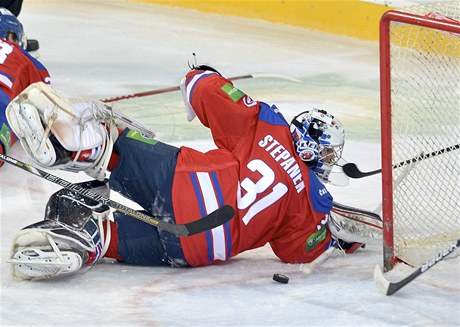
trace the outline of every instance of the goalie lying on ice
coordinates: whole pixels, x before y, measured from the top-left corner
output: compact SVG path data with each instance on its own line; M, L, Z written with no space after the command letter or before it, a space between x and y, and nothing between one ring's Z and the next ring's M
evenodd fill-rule
M42 167L84 172L98 180L83 185L96 191L108 192L107 186L136 202L149 214L172 223L185 224L226 204L232 205L237 213L228 223L208 231L188 237L179 237L116 211L112 220L107 207L82 198L67 190L56 192L49 200L44 221L26 227L14 237L11 260L15 277L22 279L36 279L54 277L89 267L103 257L114 258L121 262L139 265L169 265L174 267L201 266L223 262L242 252L269 244L276 256L286 263L311 263L329 248L336 247L351 252L365 243L380 238L381 223L375 216L373 224L357 221L363 215L354 209L335 205L324 184L330 182L332 168L340 158L344 142L344 131L339 120L324 110L312 109L299 114L289 125L278 109L265 103L253 100L212 68L203 65L188 72L181 85L189 121L196 116L204 126L210 128L217 149L203 153L187 147L176 148L129 128L121 129L108 107L100 102L73 102L61 97L47 86L41 83L32 85L12 101L7 110L7 118L27 153ZM108 185L104 179L106 169L111 171Z

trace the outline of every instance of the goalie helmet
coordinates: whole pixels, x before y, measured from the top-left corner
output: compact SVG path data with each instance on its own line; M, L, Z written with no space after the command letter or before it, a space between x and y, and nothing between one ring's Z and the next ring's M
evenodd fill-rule
M345 133L340 121L324 110L316 109L312 109L301 113L294 118L291 123L290 128L297 154L323 182L329 182L329 176L333 166L341 159L344 143Z
M8 10L4 8L0 8L0 37L8 40L8 38L12 33L17 44L25 50L27 45L27 40L24 32L23 27L19 20Z

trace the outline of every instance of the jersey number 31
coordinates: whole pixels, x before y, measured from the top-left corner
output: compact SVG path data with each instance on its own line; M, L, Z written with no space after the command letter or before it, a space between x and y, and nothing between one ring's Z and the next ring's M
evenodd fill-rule
M273 185L275 181L275 173L265 162L259 159L254 159L247 164L248 169L254 172L259 172L262 177L256 182L252 181L249 177L244 178L238 185L237 199L238 209L243 210L249 208L249 209L241 220L247 225L257 214L273 204L282 197L286 193L288 189L286 185L280 182ZM271 187L271 192L257 200L258 195L264 192ZM241 194L242 188L246 193L243 197Z

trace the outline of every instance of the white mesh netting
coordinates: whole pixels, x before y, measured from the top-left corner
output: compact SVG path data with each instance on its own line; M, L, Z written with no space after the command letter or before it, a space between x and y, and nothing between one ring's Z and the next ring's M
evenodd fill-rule
M413 265L419 265L432 257L450 243L460 238L460 46L460 35L408 24L392 22L390 26L392 99L391 110L393 165L418 156L430 156L413 164L394 169L393 175L394 237L395 246L394 250L397 257ZM447 1L437 4L410 7L402 11L435 18L446 17L460 20L460 1Z

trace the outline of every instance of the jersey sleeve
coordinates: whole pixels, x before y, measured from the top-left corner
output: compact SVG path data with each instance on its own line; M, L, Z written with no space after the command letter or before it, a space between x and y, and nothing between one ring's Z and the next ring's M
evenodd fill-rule
M28 57L32 64L29 69L30 69L30 75L31 77L30 84L41 81L47 84L50 84L51 80L49 72L43 64L31 55L26 51L21 49L26 56Z
M192 70L186 76L184 100L188 102L203 125L210 128L214 141L219 148L224 148L231 151L245 138L250 134L257 122L260 107L260 103L252 100L249 96L235 87L231 81L213 72L208 71Z
M4 57L0 64L0 89L9 100L13 99L15 97L31 84L42 81L48 84L50 83L50 76L46 68L36 59L27 52L14 43L9 42L3 39L0 39L0 48L3 48Z
M269 242L272 249L279 259L286 263L302 263L311 262L326 250L330 242L331 238L330 233L324 225L320 228L311 228L315 225L305 223L302 219L293 219L291 223L286 225L283 229L278 232L279 237L276 237Z

